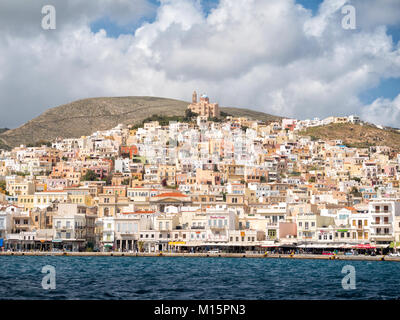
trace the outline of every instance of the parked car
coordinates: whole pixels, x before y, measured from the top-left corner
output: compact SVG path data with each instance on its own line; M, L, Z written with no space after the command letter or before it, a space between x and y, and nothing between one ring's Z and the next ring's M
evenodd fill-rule
M323 250L322 255L333 255L333 253L332 252L324 251Z
M389 256L398 257L400 257L400 253L398 252L393 252L395 253L390 253Z
M208 253L215 254L217 254L221 252L217 249L215 250L209 250Z

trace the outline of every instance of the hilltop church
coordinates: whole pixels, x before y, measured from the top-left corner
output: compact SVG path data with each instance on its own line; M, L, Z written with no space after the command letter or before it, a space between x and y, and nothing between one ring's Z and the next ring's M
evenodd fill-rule
M196 91L194 91L192 97L192 102L188 107L191 111L198 114L202 116L211 117L219 117L220 115L219 107L218 103L210 103L209 100L208 96L204 94L200 97L200 101L198 103L197 99L197 95Z

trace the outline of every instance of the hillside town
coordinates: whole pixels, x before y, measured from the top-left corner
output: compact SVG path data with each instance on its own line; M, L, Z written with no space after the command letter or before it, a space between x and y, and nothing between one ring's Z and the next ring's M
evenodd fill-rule
M216 103L210 103L208 95L201 95L199 101L195 91L184 119L170 120L166 117L155 120L144 121L141 125L119 125L114 128L78 138L59 139L43 145L14 147L11 151L0 150L0 250L5 251L55 251L180 252L205 252L211 250L222 252L272 251L289 250L298 252L355 251L367 253L396 251L400 243L400 154L386 146L371 146L367 148L348 147L341 140L325 141L299 133L308 127L339 123L364 124L357 116L337 117L307 120L285 119L267 122L224 114Z

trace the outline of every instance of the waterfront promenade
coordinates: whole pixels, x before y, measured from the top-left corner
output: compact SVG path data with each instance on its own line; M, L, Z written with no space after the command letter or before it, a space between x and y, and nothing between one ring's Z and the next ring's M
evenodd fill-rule
M233 258L262 258L285 259L309 259L332 260L367 261L393 261L400 262L400 257L384 255L371 256L365 255L329 255L307 254L272 254L250 253L173 253L169 252L161 253L143 253L121 252L44 252L36 251L30 252L0 252L0 256L76 256L80 257L85 256L96 256L103 257L107 256L112 257L194 257L203 258L210 257Z

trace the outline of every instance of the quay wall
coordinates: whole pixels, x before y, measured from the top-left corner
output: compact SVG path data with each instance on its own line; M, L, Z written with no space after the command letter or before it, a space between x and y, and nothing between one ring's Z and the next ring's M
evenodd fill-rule
M296 254L292 255L288 254L269 254L237 253L172 253L168 252L162 253L140 253L118 252L0 252L0 257L3 256L70 256L72 257L76 256L80 257L85 256L94 256L125 257L200 257L209 257L232 258L263 258L286 259L309 259L332 260L372 261L395 261L400 262L400 257L396 257L377 255L378 256L350 255L326 255L304 254Z

